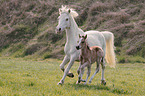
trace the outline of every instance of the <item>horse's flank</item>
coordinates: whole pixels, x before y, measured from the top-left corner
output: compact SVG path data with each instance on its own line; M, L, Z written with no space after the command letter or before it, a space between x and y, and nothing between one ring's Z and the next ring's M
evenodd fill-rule
M83 57L80 59L87 59L85 60L79 60L82 61L86 61L81 63L83 63L87 62L89 59L90 64L94 64L92 63L96 62L96 58L102 58L104 55L104 53L101 47L97 46L95 46L89 47L87 44L87 48L86 46L84 50L85 50L84 52L82 48L81 52L80 57Z

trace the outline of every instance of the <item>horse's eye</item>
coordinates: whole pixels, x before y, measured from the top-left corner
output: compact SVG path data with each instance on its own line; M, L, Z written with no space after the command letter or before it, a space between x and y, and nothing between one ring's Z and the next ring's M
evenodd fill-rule
M68 21L68 18L65 20Z

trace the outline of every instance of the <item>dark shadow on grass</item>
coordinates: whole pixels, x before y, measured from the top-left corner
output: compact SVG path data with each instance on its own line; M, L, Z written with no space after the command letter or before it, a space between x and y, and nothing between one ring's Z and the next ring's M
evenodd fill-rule
M83 84L78 84L72 83L74 84L68 83L68 86L74 87L76 91L77 90L83 90L81 89L91 90L105 90L115 94L131 94L132 92L131 91L118 88L116 88L112 86L113 87L110 86L98 84L99 85L93 85L89 84L85 85L82 83Z
M68 85L72 86L77 90L85 89L94 90L109 90L111 89L107 86L101 85L97 84L99 85L94 85L88 84L84 85L83 83L79 84L74 84L76 83L72 84L68 83Z

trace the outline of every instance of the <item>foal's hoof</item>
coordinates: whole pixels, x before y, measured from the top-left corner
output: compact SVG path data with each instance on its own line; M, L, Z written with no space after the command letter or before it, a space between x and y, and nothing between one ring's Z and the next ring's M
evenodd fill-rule
M89 81L89 84L91 84L91 81Z
M106 81L105 80L101 80L101 84L104 85L106 85Z
M74 76L74 74L72 73L68 73L67 76L73 78Z
M81 82L86 82L86 80L81 79Z
M78 69L77 72L79 76L80 71Z

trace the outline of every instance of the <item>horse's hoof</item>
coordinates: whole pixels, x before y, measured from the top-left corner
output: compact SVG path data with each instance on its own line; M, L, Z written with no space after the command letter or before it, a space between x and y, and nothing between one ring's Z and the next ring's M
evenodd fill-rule
M81 81L77 81L76 84L79 84L80 82Z
M73 78L74 76L74 74L72 73L68 73L67 76Z
M61 81L57 83L57 85L61 85L65 82Z
M106 85L106 81L105 80L101 80L101 84L104 85Z
M58 82L57 85L62 85L62 83L60 82Z

